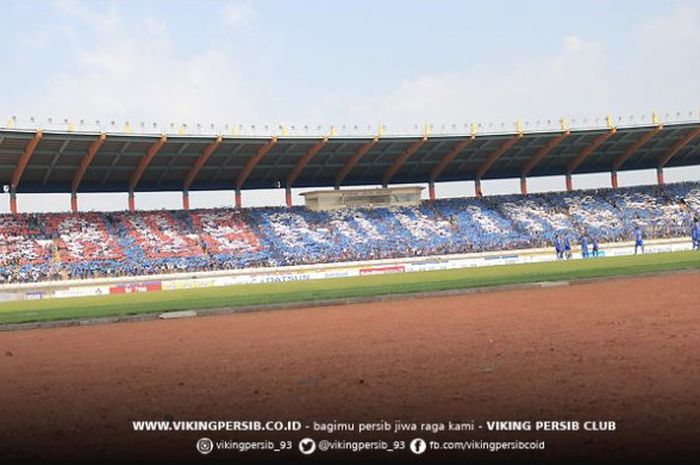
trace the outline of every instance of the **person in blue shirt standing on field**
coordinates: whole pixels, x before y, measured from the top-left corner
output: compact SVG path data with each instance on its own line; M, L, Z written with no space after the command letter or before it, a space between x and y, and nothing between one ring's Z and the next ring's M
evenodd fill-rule
M563 245L561 239L559 235L557 235L556 237L555 235L554 245L557 259L562 259L563 257Z
M588 244L588 240L585 234L584 233L581 237L581 248L582 258L588 258L589 256Z
M691 230L692 250L700 251L700 222L697 217L694 219L694 223Z
M592 242L592 256L594 257L598 257L599 255L599 248L598 241L596 237L593 237Z
M571 242L569 237L567 234L564 239L564 250L566 259L571 259Z
M638 253L638 249L641 249L641 253L644 254L644 247L643 234L641 229L639 225L635 225L634 229L635 247L635 255Z

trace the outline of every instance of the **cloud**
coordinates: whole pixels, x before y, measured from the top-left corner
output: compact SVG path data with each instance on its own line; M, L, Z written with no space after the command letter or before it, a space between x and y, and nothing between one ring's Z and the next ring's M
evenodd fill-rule
M621 78L616 92L620 97L620 106L632 111L642 103L648 108L655 108L666 121L689 118L688 111L692 111L692 115L696 120L700 115L700 94L697 83L697 77L700 73L700 62L697 58L700 50L700 5L696 2L680 2L667 12L652 18L639 25L630 37L628 53L623 62L617 67L616 72Z
M254 20L257 16L255 11L250 1L246 0L231 0L224 5L223 12L223 16L226 23L230 25L236 25L243 22Z
M601 43L572 35L562 39L560 51L554 56L545 59L490 67L474 67L468 72L424 76L401 83L395 91L377 105L373 111L382 112L384 121L397 120L400 125L415 127L416 123L428 122L445 124L454 123L479 122L491 130L512 129L516 118L532 118L532 125L539 118L542 125L549 119L555 124L558 118L563 116L576 117L572 111L585 115L602 117L608 106L610 92L605 49Z
M658 16L643 24L639 31L639 37L652 43L668 42L675 43L680 40L700 40L700 4L696 3L683 2L675 6L669 14ZM676 44L682 47L684 44Z
M560 36L555 52L546 55L524 52L515 59L473 64L468 69L443 67L440 73L409 76L371 88L334 83L343 77L331 75L326 85L291 88L283 73L293 74L295 69L282 69L281 48L270 48L262 55L232 45L220 35L214 41L200 40L195 47L183 47L180 32L171 30L168 23L159 18L139 16L127 21L118 2L96 3L63 0L55 3L59 13L72 19L69 27L81 36L72 38L64 53L68 65L58 69L33 88L35 95L23 99L21 110L44 118L51 116L61 121L64 117L137 122L179 123L254 124L275 126L282 121L298 126L345 125L387 124L390 131L413 132L425 123L464 130L466 123L482 122L482 130L511 130L517 118L530 123L526 130L538 125L556 127L558 118L567 117L581 126L601 124L606 114L648 116L652 109L671 114L700 106L696 81L700 68L696 55L700 47L700 5L688 1L627 31L613 43L596 36L576 32ZM257 18L252 2L236 0L216 5L221 9L218 27L231 31ZM270 42L257 38L255 47L263 47Z
M578 37L574 35L566 37L564 41L564 48L569 51L579 51L585 47L585 43Z
M45 81L37 96L28 100L22 109L38 116L62 118L110 121L130 121L133 128L143 120L151 128L151 122L157 122L160 128L168 127L170 123L210 123L226 123L231 114L254 114L254 101L241 86L237 69L232 56L216 46L202 47L189 54L181 53L166 23L156 18L146 17L133 22L127 20L112 6L106 11L93 11L85 3L58 2L60 10L78 20L80 28L88 31L81 37L82 43L68 58L73 62L71 67L55 74ZM250 15L252 11L244 3L236 2L226 5L226 12L236 7L239 15Z

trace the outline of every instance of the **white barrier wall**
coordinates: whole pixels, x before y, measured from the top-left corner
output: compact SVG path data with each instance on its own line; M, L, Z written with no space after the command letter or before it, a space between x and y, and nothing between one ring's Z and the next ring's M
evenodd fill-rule
M0 301L25 300L34 300L48 298L63 298L165 291L170 290L207 288L238 285L326 279L410 272L416 272L556 261L554 250L542 249L527 249L529 250L429 257L420 257L368 262L341 263L258 269L178 274L158 276L46 283L21 284L0 288ZM692 250L690 240L675 239L650 241L645 246L645 253L655 253ZM635 247L630 243L616 244L602 244L600 257L632 255ZM572 259L582 259L581 252L574 252Z

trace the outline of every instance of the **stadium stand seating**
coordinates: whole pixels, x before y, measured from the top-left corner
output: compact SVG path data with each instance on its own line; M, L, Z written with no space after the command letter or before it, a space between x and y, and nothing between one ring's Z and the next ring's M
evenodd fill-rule
M313 213L303 207L125 212L109 213L90 212L80 213L0 215L0 283L111 276L142 275L186 271L231 269L487 251L551 246L556 235L568 236L575 244L582 233L601 242L630 240L634 226L639 224L647 238L688 235L693 218L700 212L700 183L680 183L657 187L638 187L557 193L444 199L414 207L339 210Z

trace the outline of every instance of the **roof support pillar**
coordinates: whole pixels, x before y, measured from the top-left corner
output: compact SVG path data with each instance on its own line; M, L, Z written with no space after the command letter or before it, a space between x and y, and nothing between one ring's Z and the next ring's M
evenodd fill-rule
M73 213L77 213L78 211L78 202L77 193L72 191L70 201L71 212Z
M292 207L293 203L292 202L292 194L291 189L290 187L286 187L285 190L285 196L286 206L288 207Z
M481 180L478 178L476 178L475 181L475 196L479 198L481 198L483 195L481 184Z
M128 209L131 213L135 212L135 196L134 192L130 191L128 194Z
M235 204L236 208L242 208L242 201L241 190L237 188L235 191Z
M18 213L17 208L16 192L12 188L10 191L10 196L9 200L10 208L11 213L15 215Z
M527 179L524 175L520 180L520 187L521 193L522 195L526 195L528 194L527 183Z
M611 173L611 186L613 189L617 189L619 185L618 184L618 175L617 170L612 170Z
M572 192L573 190L573 184L572 175L569 173L568 172L565 176L566 191L568 192Z
M189 210L190 206L189 199L189 194L188 190L183 190L182 195L182 199L183 209L185 210Z
M435 184L433 181L430 181L429 184L429 197L431 202L435 202L436 199Z
M664 184L664 176L663 167L659 166L657 169L657 183L659 186L663 186Z

